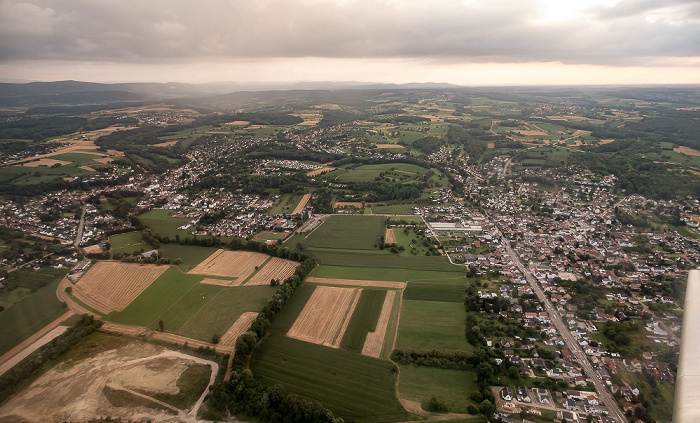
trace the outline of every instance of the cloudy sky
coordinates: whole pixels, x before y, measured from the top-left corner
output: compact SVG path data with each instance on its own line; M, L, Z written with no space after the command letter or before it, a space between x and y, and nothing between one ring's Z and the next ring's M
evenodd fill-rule
M447 82L463 85L541 84L700 83L700 0L205 0L0 0L0 77L33 80L83 80L101 82L144 81L212 82L217 81L259 82L284 81Z

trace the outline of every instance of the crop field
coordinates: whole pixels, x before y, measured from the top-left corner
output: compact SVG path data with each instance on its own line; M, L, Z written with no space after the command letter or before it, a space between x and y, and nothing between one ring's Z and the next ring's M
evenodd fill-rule
M369 254L364 251L316 249L309 246L308 250L317 260L319 264L333 266L392 268L403 269L446 272L457 271L464 269L450 263L447 257L441 256L428 256L422 255L413 256L409 254L405 255L399 255L393 254L388 250L372 252L374 254Z
M387 292L383 290L374 290L364 289L362 292L351 318L347 329L340 345L342 348L358 352L362 351L368 333L375 331L377 324Z
M167 244L161 244L160 250L163 257L170 258L173 262L178 259L182 261L181 267L187 266L194 267L203 261L217 251L217 248L213 247L192 246L171 243Z
M473 349L467 342L464 334L466 314L462 302L421 301L404 299L402 307L398 333L396 347L466 350Z
M394 233L394 229L387 228L386 230L385 237L385 243L391 244L395 244L396 242L396 237Z
M239 286L242 282L241 280L219 279L209 278L205 278L200 281L201 284L203 284L221 286L227 287L232 286Z
M73 294L81 301L90 307L104 314L114 311L121 311L143 292L146 288L167 270L168 266L145 265L116 262L98 262L81 277L74 287Z
M390 362L339 349L328 348L282 336L278 334L274 334L264 341L253 357L251 365L252 372L265 383L272 385L281 384L289 391L320 402L344 419L358 422L386 422L411 420L412 416L406 412L397 400L394 387L396 375L392 370L393 366Z
M287 278L294 274L295 269L300 265L296 262L275 257L272 257L264 266L245 283L246 286L263 285L269 285L272 279L276 279L281 283Z
M260 314L256 312L244 312L233 324L220 339L218 346L234 348L236 339L250 328L252 321Z
M306 206L311 197L311 194L305 194L295 208L292 213L293 214L300 214Z
M416 401L425 404L433 397L446 402L450 412L466 413L467 406L470 402L468 394L480 390L475 382L475 374L471 371L444 369L406 365L401 365L398 390L401 397L412 401Z
M415 204L393 204L389 205L383 204L373 204L371 208L373 214L413 215L413 211L412 208L415 207Z
M345 288L318 286L310 298L287 334L288 337L335 348L339 347L359 299L362 290L354 288Z
M381 288L402 289L406 286L405 282L376 281L345 279L317 278L318 277L306 277L305 282L325 285L340 286L370 287Z
M445 302L463 302L465 291L465 287L457 284L439 284L428 282L409 282L403 294L403 300L410 300L436 301ZM465 284L468 281L464 279Z
M373 357L379 358L382 352L386 337L388 326L391 318L393 305L397 296L397 291L387 291L383 304L374 329L367 333L365 342L362 349L362 354Z
M404 282L409 281L441 281L441 283L463 283L466 281L464 273L458 271L454 272L438 271L417 270L397 268L361 267L321 265L316 268L312 273L313 277L321 278L342 279L367 280Z
M385 231L385 218L380 216L368 216L334 215L328 217L321 225L308 236L304 242L308 247L327 248L343 248L348 249L371 250L376 248L375 246Z
M215 276L245 279L255 271L256 267L260 266L270 257L264 254L244 251L230 251L219 249L187 273Z
M376 177L378 177L380 173L389 172L399 174L403 176L408 180L412 180L428 171L426 168L414 164L396 163L392 163L388 164L368 165L359 166L339 176L337 180L339 182L367 182L374 181Z
M45 286L25 297L20 301L5 309L0 315L0 355L5 353L66 312L61 303L56 296L56 289L65 272L58 275ZM21 273L17 271L12 273Z

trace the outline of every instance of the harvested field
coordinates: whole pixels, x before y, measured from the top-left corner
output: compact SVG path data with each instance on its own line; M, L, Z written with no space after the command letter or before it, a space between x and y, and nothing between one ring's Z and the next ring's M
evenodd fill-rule
M297 214L301 213L306 206L311 197L311 194L305 194L302 199L299 203L294 210L292 214Z
M255 267L263 264L268 258L266 254L242 251L228 251L219 249L187 273L192 274L201 274L205 275L236 278L244 280L255 271Z
M490 142L487 144L487 148L489 149L493 149L495 148L495 144L494 142Z
M111 163L114 159L110 157L102 157L100 158L96 158L92 160L98 162L100 163L105 164Z
M217 345L223 347L234 347L237 338L248 330L253 320L258 316L258 312L244 312L221 338Z
M396 237L394 231L394 229L387 228L386 230L385 237L385 243L389 244L393 244L397 243Z
M175 141L171 141L159 143L152 145L155 147L164 147L171 146L177 144L178 141L176 139Z
M692 156L700 156L700 151L696 150L692 148L683 146L681 146L674 148L673 152L675 152Z
M42 159L21 164L20 166L27 167L52 166L56 164L60 164L62 166L66 165L72 162L53 159L45 158L40 158Z
M362 286L383 288L402 289L406 288L406 282L379 281L346 279L311 277L307 277L304 281L311 283L344 286Z
M599 144L602 145L611 143L615 141L615 139L603 139L599 141Z
M517 133L521 135L530 136L543 136L548 135L547 133L542 131L528 130L514 130L513 132Z
M306 173L306 176L311 177L313 177L318 176L331 171L335 169L334 167L324 167Z
M289 337L312 343L338 348L360 296L361 289L330 287L319 286L315 290L287 334Z
M247 286L260 285L269 285L272 278L282 282L293 274L298 264L298 263L288 260L274 257L262 267L245 285Z
M206 278L199 282L202 284L204 284L229 287L230 286L238 286L243 282L239 279L235 280Z
M571 137L575 137L591 133L591 131L581 130L576 130L571 136Z
M116 262L98 262L77 282L73 290L75 297L90 307L102 313L106 314L112 311L121 311L138 296L168 268L168 266L145 265Z
M348 207L355 208L363 208L363 204L362 202L345 202L339 201L335 203L335 208L350 208ZM371 206L371 203L365 203L364 205Z
M96 170L90 166L82 165L83 166L78 166L79 169L85 170L91 172L95 172Z
M383 306L374 332L368 332L362 351L363 355L379 358L381 353L395 297L397 291L387 291Z
M384 149L400 149L405 148L404 146L396 144L376 144L377 148Z
M234 121L226 123L227 125L231 125L240 126L248 125L251 123L248 121Z

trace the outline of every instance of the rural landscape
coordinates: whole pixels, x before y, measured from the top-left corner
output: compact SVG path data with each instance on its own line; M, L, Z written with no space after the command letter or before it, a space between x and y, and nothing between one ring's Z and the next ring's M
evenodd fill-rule
M0 84L0 377L0 422L199 421L350 422L671 422L687 273L700 262L700 93L697 87L560 87L556 88L364 87L334 90L243 91L226 94L167 94L167 85L54 83ZM129 101L109 99L117 92L140 97Z

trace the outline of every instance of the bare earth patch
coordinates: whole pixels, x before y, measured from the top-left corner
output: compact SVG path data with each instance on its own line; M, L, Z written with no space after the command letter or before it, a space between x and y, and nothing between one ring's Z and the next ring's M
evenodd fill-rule
M121 311L138 296L168 268L168 266L145 265L115 262L98 262L74 285L73 295L82 302L100 312L106 314L112 311Z
M264 254L244 251L227 251L219 249L187 273L192 274L200 274L205 275L236 278L244 280L255 271L256 266L260 266L267 260L268 256Z
M487 144L487 148L489 149L493 149L495 148L495 144L494 142L490 142Z
M234 323L221 338L217 345L224 347L234 347L237 338L249 329L252 322L259 314L255 312L244 312Z
M404 146L396 144L376 144L377 148L384 149L400 149L405 148Z
M684 146L675 147L673 151L679 153L694 156L700 156L700 151L694 149L689 147Z
M164 147L171 146L177 144L178 141L176 140L177 141L172 141L164 142L152 145L155 147Z
M599 141L600 146L601 145L603 145L611 143L615 141L615 139L603 139Z
M349 286L361 286L396 289L404 289L406 285L406 282L385 281L357 280L328 278L308 277L304 281L311 283L315 283L328 285Z
M38 160L33 161L19 165L20 166L27 167L52 166L56 164L60 164L62 166L72 163L73 162L46 158L42 158Z
M89 166L83 165L78 167L78 168L84 170L91 172L95 172L96 170Z
M312 343L338 348L361 293L361 289L318 286L315 290L287 334L289 337Z
M396 237L395 236L394 229L387 228L385 232L385 243L389 244L393 244L397 243Z
M544 136L548 135L547 133L542 131L528 130L514 130L513 132L517 133L521 135L532 136Z
M311 177L313 177L318 176L331 171L335 169L334 167L324 167L306 173L306 176Z
M292 214L300 214L306 206L311 197L311 194L305 194L302 199L299 203L294 210Z
M387 291L384 303L374 332L368 332L362 351L363 355L379 358L383 345L395 297L397 291Z

